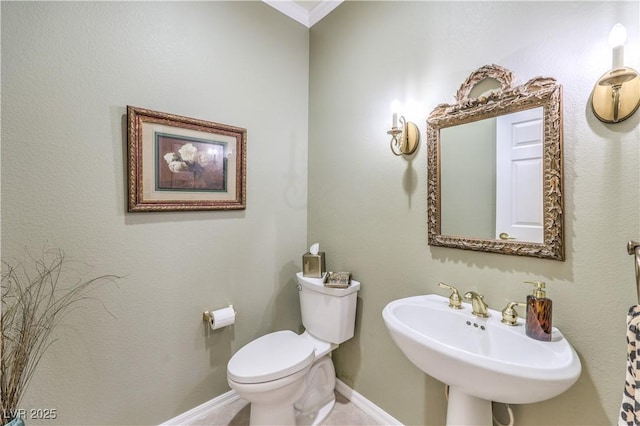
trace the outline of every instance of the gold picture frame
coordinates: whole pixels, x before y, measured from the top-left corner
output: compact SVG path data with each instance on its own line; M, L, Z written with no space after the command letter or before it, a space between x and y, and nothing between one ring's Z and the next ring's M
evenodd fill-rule
M128 212L219 210L241 210L246 208L246 142L247 130L243 128L130 106L127 107L128 171Z

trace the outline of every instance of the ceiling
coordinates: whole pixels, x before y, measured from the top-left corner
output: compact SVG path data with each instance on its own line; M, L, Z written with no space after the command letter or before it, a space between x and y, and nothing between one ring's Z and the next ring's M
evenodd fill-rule
M319 21L327 15L343 2L343 0L262 0L279 11L309 28Z

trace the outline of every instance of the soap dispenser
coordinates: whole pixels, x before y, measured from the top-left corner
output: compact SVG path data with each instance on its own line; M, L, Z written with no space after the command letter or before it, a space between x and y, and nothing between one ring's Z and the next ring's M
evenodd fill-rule
M527 283L533 284L535 288L532 295L527 295L526 322L526 334L530 337L542 341L551 341L552 333L552 300L546 297L545 288L545 283L538 281L527 281Z

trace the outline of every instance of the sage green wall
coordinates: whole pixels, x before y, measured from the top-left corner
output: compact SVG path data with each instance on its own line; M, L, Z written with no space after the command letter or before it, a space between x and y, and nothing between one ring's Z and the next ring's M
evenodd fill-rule
M310 30L309 208L308 242L319 241L326 252L328 269L350 270L361 283L356 336L334 352L339 378L406 424L444 424L446 403L442 384L423 374L407 361L391 340L381 318L381 311L390 300L413 295L444 292L436 287L439 281L482 293L492 308L500 309L510 300L523 300L530 289L522 281L535 278L546 281L554 304L554 322L574 345L584 365L578 383L565 394L547 402L514 407L517 425L598 425L615 424L624 381L626 344L625 335L626 311L636 300L632 259L626 254L626 241L640 236L639 157L640 113L617 125L605 125L594 118L588 103L593 84L612 64L607 38L611 25L622 21L629 33L625 63L640 69L639 2L373 2L347 1ZM460 84L476 68L493 62L514 71L518 84L539 75L556 77L564 89L564 128L566 247L567 261L559 262L427 246L426 223L426 152L424 140L415 155L407 159L395 157L389 150L390 103L395 99L422 107L405 114L425 132L427 115L438 103L451 103Z
M125 276L117 286L102 287L95 295L116 318L112 318L97 302L70 314L55 335L59 340L45 356L21 408L56 408L58 419L40 424L85 425L159 424L227 391L226 364L232 352L254 338L274 329L297 328L300 321L294 278L306 245L307 211L308 29L261 2L224 2L2 2L2 253L5 258L23 257L25 247L35 254L44 246L64 248L69 258L92 266L91 274L113 273ZM232 212L126 213L125 105L130 105L248 128L247 210ZM235 327L209 332L202 320L202 311L232 304L238 311Z
M94 273L125 274L118 287L104 287L97 295L115 318L96 306L73 313L58 331L59 341L44 360L23 406L58 409L58 424L156 424L227 391L224 368L231 353L252 338L274 329L296 327L300 321L292 275L298 269L301 246L320 240L330 269L349 269L362 282L356 336L334 353L339 377L406 424L442 424L446 412L442 385L418 372L393 345L379 316L385 304L398 297L435 292L438 280L484 293L491 306L499 309L507 300L522 299L528 290L520 281L536 277L548 281L555 308L555 322L574 344L583 362L583 375L573 389L552 401L515 408L518 424L614 424L624 375L624 326L626 309L635 299L631 261L623 245L640 233L638 114L620 125L605 125L594 119L587 105L590 89L612 60L606 37L613 22L622 21L629 31L626 63L640 69L637 2L469 2L346 2L312 29L309 65L309 31L260 2L153 3L2 3L2 253L6 258L47 245L64 248L70 257L93 266ZM555 262L429 247L426 243L425 144L409 160L393 157L388 148L389 105L394 98L417 102L420 108L405 115L424 129L424 119L435 104L452 101L455 91L471 71L489 62L512 69L521 83L536 75L553 75L564 85L567 262ZM127 104L248 127L248 208L245 212L138 214L125 213L126 190L123 115ZM202 310L234 303L239 313L235 327L209 334L200 319ZM307 231L307 133L309 137L309 211Z

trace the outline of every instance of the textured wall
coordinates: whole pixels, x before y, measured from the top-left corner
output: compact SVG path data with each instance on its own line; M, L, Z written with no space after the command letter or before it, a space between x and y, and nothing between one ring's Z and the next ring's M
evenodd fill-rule
M583 373L577 384L564 395L543 403L515 407L517 425L591 425L614 424L621 397L625 366L625 315L636 298L632 262L625 249L627 240L640 236L639 161L640 113L615 127L596 121L587 103L595 81L611 65L611 52L606 40L613 23L622 22L629 32L626 64L640 69L639 2L345 2L311 30L309 152L309 241L320 241L326 250L328 269L349 270L362 282L356 337L338 348L335 358L340 378L406 424L443 424L445 416L444 385L422 374L396 348L385 329L380 312L389 301L409 295L445 292L437 288L438 280L483 294L491 307L501 310L508 300L523 300L530 289L521 282L535 278L546 281L554 304L554 322L573 343L583 362ZM514 71L518 84L539 75L556 77L564 89L565 204L567 261L561 262L431 247L426 244L426 151L424 140L414 157L407 159L392 156L386 132L391 122L389 105L395 98L415 106L405 114L425 131L427 114L439 103L451 103L458 87L474 69L493 62Z
M227 391L226 364L232 352L250 340L274 329L297 327L300 321L294 278L306 245L307 188L308 30L261 2L2 2L2 253L5 258L22 257L24 247L35 253L45 245L63 248L69 257L92 266L91 274L113 273L125 276L117 286L102 287L96 296L116 318L111 317L96 303L71 314L55 335L59 338L41 365L22 408L55 408L58 414L57 424L157 424ZM125 105L130 105L248 128L247 210L234 212L126 213L126 168ZM225 306L233 302L239 314L235 327L208 332L201 319L203 310Z

